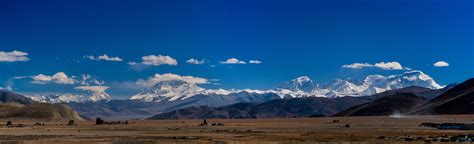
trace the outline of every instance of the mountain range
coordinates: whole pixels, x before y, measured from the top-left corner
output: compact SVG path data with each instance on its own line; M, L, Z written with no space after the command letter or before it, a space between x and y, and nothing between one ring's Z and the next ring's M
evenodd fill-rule
M428 115L426 114L435 115L458 114L474 114L472 110L474 107L474 79L469 79L462 83L457 85L445 88L444 92L438 96L434 97L424 97L418 96L413 93L401 93L382 97L372 102L367 103L350 108L335 115L336 116L373 116L397 114L414 115Z
M321 99L332 101L337 98L370 96L393 90L401 89L409 87L418 87L424 89L425 95L437 96L440 92L437 93L428 91L444 88L434 81L431 77L420 71L410 71L399 75L381 76L383 75L369 75L363 81L359 81L352 79L337 79L331 83L322 85L314 83L309 77L305 76L299 77L290 81L286 82L281 86L272 90L253 90L249 89L239 90L207 89L200 87L196 84L191 83L181 80L168 80L159 82L126 100L112 100L110 96L106 93L104 88L100 93L92 92L91 98L87 98L70 95L54 95L31 98L37 101L43 102L60 103L65 103L86 117L104 117L120 119L125 117L136 118L143 118L184 108L205 106L210 107L217 107L226 106L239 103L252 103L256 104L274 100L279 100L284 101L291 98L317 98L308 100L324 101ZM355 102L335 108L329 112L320 113L323 115L330 115L366 101L362 100ZM102 99L93 99L97 97Z
M307 76L302 76L284 83L283 85L273 90L252 90L248 89L242 90L205 89L193 84L182 81L165 81L158 83L154 86L143 91L138 94L131 97L130 100L156 101L157 102L165 100L170 101L182 100L199 95L226 95L244 92L259 94L273 94L277 95L281 98L292 97L290 98L303 97L332 97L355 96L366 96L375 94L390 90L403 88L413 86L417 86L432 89L440 89L444 87L434 81L431 77L420 71L412 71L397 75L384 76L380 75L368 75L363 81L359 81L351 79L341 80L343 79L336 79L331 83L322 85L316 84Z
M442 89L438 89L434 90L426 88L415 86L392 90L387 91L369 96L355 97L349 97L351 96L333 98L317 97L292 98L286 99L278 99L260 103L241 103L219 107L210 107L206 106L185 108L165 113L158 114L148 119L196 119L217 118L228 119L251 118L279 118L296 117L347 116L378 116L401 115L435 115L458 114L474 114L472 110L474 107L474 79L470 79L458 85L450 85Z

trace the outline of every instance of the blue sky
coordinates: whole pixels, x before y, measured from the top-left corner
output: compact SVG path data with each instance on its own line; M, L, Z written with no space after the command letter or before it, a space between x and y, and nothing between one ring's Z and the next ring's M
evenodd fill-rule
M53 75L58 72L63 72L69 76L87 74L110 87L109 92L116 98L125 98L137 92L139 88L126 89L124 84L147 78L157 74L172 73L184 76L191 76L209 79L219 79L219 85L207 84L201 86L208 88L236 88L269 89L277 87L286 81L305 74L318 83L326 83L336 78L353 78L362 79L369 74L398 74L406 71L406 67L424 72L442 84L460 82L474 76L473 2L469 0L446 1L432 0L397 0L391 1L367 0L301 1L254 0L232 1L213 0L207 1L123 1L111 0L57 1L27 1L5 0L0 2L0 52L11 52L15 50L27 53L28 61L5 62L0 60L0 87L12 87L14 91L26 93L60 93L77 92L74 87L82 84L32 83L31 78L17 78L21 76ZM177 61L177 65L130 65L129 62L142 63L142 56L168 56ZM362 68L343 68L343 65L358 63L376 64L382 62L398 62L404 70L389 70L373 66ZM119 57L122 61L91 60L85 56L100 56L106 54L111 57ZM197 65L186 63L189 58L204 59L204 64ZM230 58L235 58L247 64L220 64ZM432 66L437 61L446 61L450 66L442 67ZM250 64L249 60L259 60L262 64Z

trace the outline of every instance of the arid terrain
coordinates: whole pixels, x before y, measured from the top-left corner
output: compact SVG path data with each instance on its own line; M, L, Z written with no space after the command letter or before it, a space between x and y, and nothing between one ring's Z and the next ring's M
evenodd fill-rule
M464 115L460 116L407 116L385 117L342 117L308 118L268 119L235 119L231 120L211 119L207 120L209 126L198 126L204 120L145 120L129 121L129 124L115 125L95 125L95 121L80 121L75 123L78 125L67 126L67 121L46 122L32 121L12 121L13 126L24 125L21 127L5 127L6 121L1 121L0 136L0 143L66 143L70 144L79 143L171 143L301 143L324 142L395 142L404 143L406 137L413 137L415 142L423 143L425 138L430 136L457 135L463 135L474 134L474 131L450 130L441 130L418 126L423 122L474 122L474 115ZM212 126L212 123L220 123L225 124L222 126ZM35 124L36 123L42 123L43 125Z

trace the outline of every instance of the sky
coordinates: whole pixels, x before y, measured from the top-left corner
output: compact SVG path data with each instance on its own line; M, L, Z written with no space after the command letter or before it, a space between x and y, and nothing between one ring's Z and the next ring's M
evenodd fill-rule
M366 76L372 74L390 75L412 70L419 70L429 75L442 85L461 82L474 76L473 2L469 0L448 1L444 0L395 0L391 1L371 0L338 0L326 1L304 0L283 1L277 0L211 0L193 1L187 0L171 1L149 0L134 1L114 0L92 0L70 1L48 0L43 1L13 0L1 0L0 6L0 87L25 94L70 93L82 93L77 87L86 85L93 86L100 85L109 87L108 91L115 99L125 99L145 88L145 84L138 84L154 77L163 77L168 73L172 76L199 81L200 86L207 88L242 89L273 89L287 81L300 76L308 76L318 83L327 83L337 78L353 78L361 80Z

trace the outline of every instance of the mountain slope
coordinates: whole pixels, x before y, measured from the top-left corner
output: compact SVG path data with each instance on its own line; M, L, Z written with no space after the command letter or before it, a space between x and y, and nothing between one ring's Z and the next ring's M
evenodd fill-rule
M440 89L435 89L435 90L423 87L416 86L412 86L399 89L390 90L380 93L369 96L367 97L374 100L379 98L392 95L405 93L409 93L413 94L417 96L423 97L429 100L433 99L447 91L451 89L454 85L449 85L444 88Z
M0 102L3 103L13 103L13 102L21 104L32 104L36 102L31 99L15 93L3 90L0 90Z
M36 103L34 104L26 105L22 106L6 104L1 104L0 107L0 118L3 119L29 119L50 120L82 120L82 118L73 110L69 107L65 105L58 104Z
M209 106L214 107L228 105L236 103L245 102L262 102L267 101L273 99L279 99L278 95L272 94L260 94L244 92L238 93L232 93L228 95L204 95L200 94L189 98L171 101L167 100L168 98L161 100L157 102L149 102L137 100L115 100L109 101L87 102L78 102L66 103L71 107L82 115L90 118L101 117L112 119L128 119L132 118L137 119L141 119L146 118L158 113L162 113L184 108L189 107Z
M112 100L110 101L100 101L94 102L90 101L84 102L77 102L65 103L70 107L77 111L81 116L92 119L99 117L104 118L115 120L136 119L142 119L151 116L153 114L144 109L149 109L153 108L158 107L157 103L145 102L126 100Z
M299 98L277 99L259 103L239 103L221 107L211 107L207 106L195 107L190 107L156 115L148 119L195 119L214 118L229 119L252 118L272 118L307 117L315 115L323 115L328 116L353 106L367 102L369 101L363 98L351 97L332 98L311 97L304 98Z
M386 116L398 113L405 114L409 112L413 109L427 102L425 98L417 96L413 94L409 93L401 93L399 94L387 96L377 99L372 102L356 106L336 114L333 116Z
M472 79L467 80L462 83L455 86L451 89L437 97L431 100L427 103L413 111L410 113L417 114L474 114L474 78L470 78Z
M77 120L83 120L76 112L66 105L35 102L28 98L18 94L12 92L6 91L0 91L0 95L2 102L0 105L0 119L28 119L51 120L68 120L72 119Z

